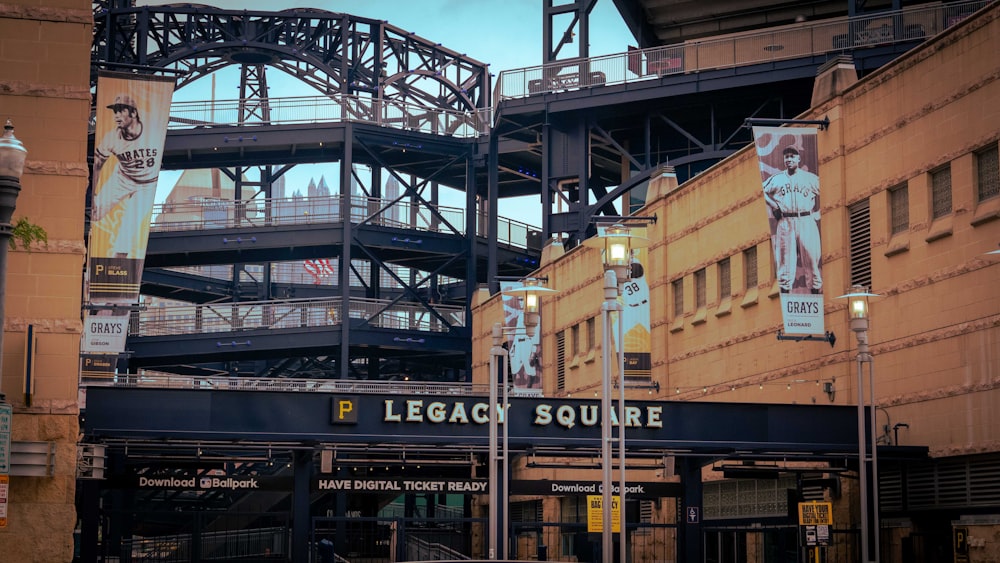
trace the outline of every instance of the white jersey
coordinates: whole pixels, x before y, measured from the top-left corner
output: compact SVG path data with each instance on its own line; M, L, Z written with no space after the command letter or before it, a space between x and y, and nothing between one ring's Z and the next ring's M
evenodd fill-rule
M790 174L785 170L772 176L765 182L763 187L764 191L778 206L781 212L787 214L801 214L808 213L814 210L819 192L819 178L815 174L798 168L794 174Z
M149 136L144 136L131 140L125 138L121 129L116 129L107 134L95 149L95 154L98 159L106 160L113 154L118 160L119 181L124 181L138 187L147 184L156 184L162 157L159 143L151 143L146 140Z

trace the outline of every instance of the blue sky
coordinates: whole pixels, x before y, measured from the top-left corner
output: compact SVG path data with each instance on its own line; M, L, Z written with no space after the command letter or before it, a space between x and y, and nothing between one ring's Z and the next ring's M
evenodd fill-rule
M309 7L387 21L393 25L490 65L491 73L542 64L543 0L334 0L307 2L290 0L217 0L208 4L225 9L276 11L299 7ZM589 55L594 56L625 52L628 45L634 42L611 0L598 0L591 17ZM337 177L335 164L299 165L286 176L286 186L304 191L310 179L325 175L328 182ZM527 217L523 206L531 204L531 198L519 198L519 202L502 202L501 215L514 216L536 226L540 224L540 207L535 205ZM231 67L229 76L216 78L216 99L233 99L238 97L238 76ZM182 89L175 96L175 100L209 100L212 96L208 81L203 80ZM175 171L162 171L156 201L163 201L181 173ZM580 47L575 43L564 46L560 59L575 56ZM272 96L280 97L285 89L272 81L269 73ZM561 33L567 24L559 20L555 33ZM304 95L299 91L283 95ZM151 5L172 2L146 2Z

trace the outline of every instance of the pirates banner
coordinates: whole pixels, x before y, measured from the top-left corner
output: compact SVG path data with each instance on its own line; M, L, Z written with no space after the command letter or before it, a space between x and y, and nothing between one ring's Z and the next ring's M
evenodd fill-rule
M170 107L176 80L169 78L128 74L100 73L98 81L96 107L96 124L92 184L91 226L88 254L88 300L91 306L84 329L83 352L116 354L124 351L130 308L137 302L157 182L162 160Z
M825 334L820 227L820 183L817 175L818 167L817 130L813 128L792 128L754 127L753 131L758 155L764 196L767 208L785 332L795 334Z

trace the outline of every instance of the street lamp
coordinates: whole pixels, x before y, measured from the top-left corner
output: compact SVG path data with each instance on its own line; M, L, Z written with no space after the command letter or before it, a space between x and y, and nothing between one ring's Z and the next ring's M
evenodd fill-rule
M876 423L873 364L873 359L868 346L869 311L869 299L878 295L869 293L865 286L854 285L848 294L838 297L848 299L849 307L849 328L855 333L858 345L857 362L857 398L858 420L860 508L861 518L861 553L862 561L879 563L879 534L878 477ZM869 416L870 433L871 485L868 480L866 444L866 432L863 366L867 362L869 369L869 393L872 403ZM872 525L869 527L869 487L872 500ZM869 549L869 535L873 538L872 546L874 550L873 555Z
M509 463L509 427L507 423L509 379L508 352L503 346L504 328L498 321L492 328L492 345L490 350L489 383L490 388L489 449L490 466L489 477L490 481L489 500L490 506L488 559L507 558L509 525L509 496L508 485ZM503 294L522 298L524 319L524 332L529 340L535 337L540 320L540 296L558 292L543 285L547 278L524 278L519 280L519 284L502 291ZM498 421L503 417L502 456L498 452ZM503 409L499 408L497 388L502 380L502 401ZM499 528L498 541L498 512L502 508L502 523ZM497 495L502 487L502 495Z
M492 328L492 345L490 350L489 377L489 399L490 405L489 428L489 458L490 462L489 473L489 511L490 515L488 526L488 559L493 560L497 559L498 533L497 513L499 506L498 497L500 482L499 476L500 468L498 457L498 420L500 413L498 406L498 369L503 369L504 393L506 398L508 359L507 350L502 347L503 332L502 326L498 321ZM506 537L506 526L503 526L503 536ZM505 508L504 514L508 513ZM506 450L504 457L506 461Z
M632 250L647 246L648 239L632 234L629 227L617 223L606 227L595 237L584 241L583 245L602 250L605 271L604 282L604 301L602 305L602 348L603 352L602 401L602 561L609 563L613 562L612 503L612 417L610 341L611 332L610 311L618 311L618 329L617 334L619 391L618 422L619 469L620 473L619 494L620 563L627 562L625 494L626 487L625 452L624 334L623 309L618 300L622 289L631 277Z
M11 220L16 204L16 200L21 190L20 182L27 154L26 150L21 142L15 138L12 122L8 119L5 124L3 133L0 137L0 355L3 349L3 333L4 305L6 289L6 274L8 247L12 234ZM0 376L2 376L2 367L0 367Z

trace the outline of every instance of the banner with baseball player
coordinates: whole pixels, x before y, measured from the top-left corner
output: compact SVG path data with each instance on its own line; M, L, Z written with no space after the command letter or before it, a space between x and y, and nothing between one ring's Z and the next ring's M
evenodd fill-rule
M622 286L618 301L622 305L621 320L623 324L624 358L625 363L624 372L626 380L649 380L651 376L651 354L649 285L645 276L645 265L647 261L647 248L632 249L630 264L630 279ZM616 314L613 318L613 329L611 333L615 350L620 349L621 344L617 342L618 336L617 323L618 319ZM633 235L646 238L646 228L633 228L629 231ZM598 230L601 235L604 227L598 226Z
M96 96L96 124L93 161L91 223L88 253L88 299L90 306L85 324L82 353L118 354L124 351L130 310L137 303L158 177L161 166L175 78L103 72L99 74Z
M764 200L766 201L783 317L784 331L791 334L825 334L820 225L820 183L818 175L818 137L816 128L753 127L753 132L759 160Z
M540 330L533 336L528 336L524 322L525 316L521 297L514 295L502 295L504 315L504 331L507 335L509 375L513 384L512 394L519 396L542 396L542 384L539 371L540 361ZM500 283L501 292L519 286L521 282L509 282L505 281Z

